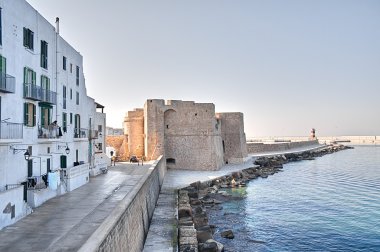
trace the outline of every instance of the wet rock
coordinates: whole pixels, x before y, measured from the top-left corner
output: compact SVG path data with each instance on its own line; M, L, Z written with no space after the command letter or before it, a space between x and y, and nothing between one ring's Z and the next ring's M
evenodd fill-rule
M203 243L207 241L208 240L213 238L211 229L209 227L209 230L201 230L196 232L197 236L198 243Z
M178 217L180 218L187 217L191 217L192 215L192 213L190 205L186 206L180 206L178 210Z
M234 235L232 231L233 230L228 230L221 232L221 237L230 239L234 239Z
M215 240L210 239L205 242L206 243L201 243L198 248L199 248L199 252L218 252L218 245Z

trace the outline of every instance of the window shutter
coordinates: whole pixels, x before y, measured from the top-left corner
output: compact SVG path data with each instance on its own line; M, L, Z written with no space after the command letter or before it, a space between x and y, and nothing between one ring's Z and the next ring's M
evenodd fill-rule
M28 103L24 103L24 125L28 125Z
M27 69L28 68L24 67L24 83L27 83Z
M33 126L37 125L36 124L36 105L33 104Z
M48 125L51 124L51 110L49 107L48 112Z
M34 47L34 34L31 30L30 33L30 42L31 48L33 51Z
M27 44L27 32L25 26L23 29L23 45L26 46Z
M32 72L32 84L35 85L36 85L36 74L33 70Z

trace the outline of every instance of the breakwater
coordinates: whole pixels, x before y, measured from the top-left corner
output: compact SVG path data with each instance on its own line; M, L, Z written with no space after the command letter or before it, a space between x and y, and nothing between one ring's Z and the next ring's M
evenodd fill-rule
M149 170L129 194L127 194L117 207L112 210L109 215L82 246L79 251L142 251L145 239L149 229L149 224L153 214L166 171L166 162L161 156L152 166Z
M245 186L248 181L259 177L265 178L282 170L282 165L288 162L313 159L320 156L349 148L341 145L337 146L329 146L323 149L311 151L307 151L295 154L287 154L276 156L259 158L255 161L256 166L225 176L220 177L204 182L196 182L185 188L179 191L179 204L178 208L179 228L179 245L180 251L222 251L223 245L212 238L216 227L208 222L208 218L207 209L213 209L218 208L221 203L227 201L233 200L237 197L230 195L225 192L224 188L236 188ZM226 230L222 230L221 235L228 239L234 239L233 230Z
M273 142L269 143L255 142L248 142L247 145L247 152L250 154L260 153L267 152L280 152L289 151L293 149L300 148L305 148L314 146L318 145L318 140L304 140L306 141L288 142Z

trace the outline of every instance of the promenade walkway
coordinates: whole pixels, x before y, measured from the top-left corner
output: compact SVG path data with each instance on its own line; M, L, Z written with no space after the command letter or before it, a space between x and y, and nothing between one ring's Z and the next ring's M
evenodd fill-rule
M52 199L35 209L33 213L24 218L12 225L7 227L0 231L0 252L10 251L14 252L21 251L77 251L80 247L96 229L109 214L114 207L126 196L148 170L150 164L141 165L125 163L117 163L116 166L110 167L109 172L90 179L89 183L73 191L61 196Z

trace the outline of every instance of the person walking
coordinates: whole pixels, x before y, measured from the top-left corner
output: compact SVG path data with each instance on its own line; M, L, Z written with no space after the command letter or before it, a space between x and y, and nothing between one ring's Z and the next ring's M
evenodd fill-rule
M115 167L115 159L114 152L112 151L110 151L111 159L111 167L112 165L112 161Z

